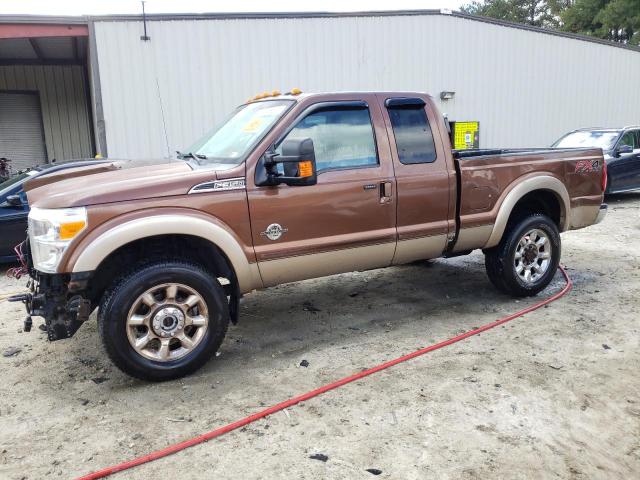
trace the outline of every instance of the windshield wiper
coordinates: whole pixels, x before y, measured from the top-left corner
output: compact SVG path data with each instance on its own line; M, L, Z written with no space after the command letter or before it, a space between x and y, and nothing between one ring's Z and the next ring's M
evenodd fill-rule
M205 160L209 158L205 155L191 152L183 153L179 151L176 151L177 155L178 158L181 159L192 158L196 160L200 159Z

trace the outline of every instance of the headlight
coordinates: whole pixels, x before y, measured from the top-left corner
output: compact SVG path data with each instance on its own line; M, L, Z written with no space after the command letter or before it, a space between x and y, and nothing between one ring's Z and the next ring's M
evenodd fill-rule
M30 245L34 266L37 270L47 273L55 273L63 254L73 238L77 236L87 226L87 216L85 207L61 209L40 209L35 207L30 210L28 222Z

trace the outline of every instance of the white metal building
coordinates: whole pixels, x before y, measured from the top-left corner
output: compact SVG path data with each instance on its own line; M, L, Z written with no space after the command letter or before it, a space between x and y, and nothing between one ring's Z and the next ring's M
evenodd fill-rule
M223 118L232 109L256 93L300 87L303 91L360 90L415 90L431 92L452 120L480 120L480 147L546 147L566 131L585 126L620 126L640 122L640 49L587 38L460 14L436 11L333 14L150 15L146 17L147 40L142 39L145 30L141 16L87 17L88 54L75 62L85 65L91 96L86 107L93 119L92 140L95 151L113 158L167 157L189 145ZM47 18L0 18L0 34L3 23L47 23ZM442 91L456 92L452 100L438 100ZM0 35L0 59L5 58L3 47ZM2 69L0 65L0 94L3 90Z

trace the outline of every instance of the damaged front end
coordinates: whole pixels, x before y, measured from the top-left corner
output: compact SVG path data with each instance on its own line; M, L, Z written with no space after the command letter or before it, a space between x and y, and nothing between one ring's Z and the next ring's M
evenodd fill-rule
M28 313L24 323L24 328L27 332L31 330L33 316L44 318L48 339L52 341L71 337L88 318L92 310L92 302L84 296L91 273L51 274L43 273L33 268L28 241L26 241L21 261L31 277L27 285L29 292L11 297L9 301L23 303Z

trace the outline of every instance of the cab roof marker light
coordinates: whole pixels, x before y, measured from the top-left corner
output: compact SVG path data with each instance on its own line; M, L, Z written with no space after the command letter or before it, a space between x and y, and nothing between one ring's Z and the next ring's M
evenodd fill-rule
M282 95L281 91L276 89L271 92L265 92L257 94L246 101L246 103L252 103L252 102L266 98L275 97L281 96ZM287 95L297 95L302 93L300 89L295 88L285 94Z

